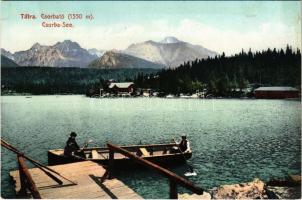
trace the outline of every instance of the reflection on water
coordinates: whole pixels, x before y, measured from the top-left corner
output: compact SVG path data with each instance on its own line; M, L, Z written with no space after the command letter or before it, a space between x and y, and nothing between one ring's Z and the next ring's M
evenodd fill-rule
M92 99L81 96L35 96L28 98L21 96L2 97L2 137L38 161L47 164L47 149L62 148L71 130L78 133L77 142L82 144L88 139L93 139L91 146L104 146L107 140L119 145L145 143L159 143L171 141L172 137L178 137L184 133L188 135L193 151L193 157L188 161L197 172L198 176L190 177L191 181L204 188L208 189L223 184L249 181L256 177L266 180L272 177L282 177L291 174L300 173L301 162L300 157L301 142L300 135L301 126L300 101L274 100L227 100L223 99L215 100L142 98L128 99ZM137 170L135 171L120 172L116 175L124 181L145 198L168 198L168 180L157 175L147 170ZM2 197L13 197L13 191L9 181L8 172L17 168L15 155L2 148L2 180ZM185 173L187 169L184 165L171 169L179 174Z

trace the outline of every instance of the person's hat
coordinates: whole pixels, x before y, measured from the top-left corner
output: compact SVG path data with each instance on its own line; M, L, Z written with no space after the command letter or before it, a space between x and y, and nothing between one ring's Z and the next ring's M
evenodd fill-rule
M184 135L180 136L184 139L186 139L186 135Z
M72 137L76 137L77 135L75 132L71 132L70 136Z

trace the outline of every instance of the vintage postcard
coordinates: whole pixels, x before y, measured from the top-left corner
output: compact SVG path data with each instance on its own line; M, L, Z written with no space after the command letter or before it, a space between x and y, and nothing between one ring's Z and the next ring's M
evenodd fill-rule
M1 1L0 36L1 58L1 197L7 199L26 198L70 199L301 199L301 1Z

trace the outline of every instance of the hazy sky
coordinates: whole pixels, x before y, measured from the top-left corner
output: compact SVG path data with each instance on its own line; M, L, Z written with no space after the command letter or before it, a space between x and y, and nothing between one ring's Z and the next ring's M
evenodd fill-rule
M300 1L283 2L279 1L236 1L232 2L228 1L197 1L157 2L151 1L139 2L135 1L125 2L104 2L100 1L78 2L55 2L51 1L43 2L14 2L1 1L1 47L13 52L30 48L36 42L47 45L52 45L59 41L69 39L78 42L83 48L112 49L125 49L128 45L148 40L160 41L167 36L174 36L181 40L200 45L220 53L224 51L228 55L239 52L242 48L246 49L259 50L271 47L281 48L287 44L301 48L301 9ZM94 20L90 21L86 19L72 21L74 28L45 28L41 25L43 21L48 22L71 22L66 18L69 13L93 14ZM65 14L65 20L44 20L39 17L43 14ZM22 20L20 16L21 12L37 15L38 20Z

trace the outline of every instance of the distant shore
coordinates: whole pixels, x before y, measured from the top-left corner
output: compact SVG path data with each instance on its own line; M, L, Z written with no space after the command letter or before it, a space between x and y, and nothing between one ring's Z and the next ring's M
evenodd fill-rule
M6 94L1 94L1 96L8 96L6 97L13 96L22 96L26 97L39 96L81 96L89 98L102 99L126 99L139 98L150 99L154 98L169 99L184 99L189 100L187 99L196 100L202 100L221 99L227 99L231 100L231 99L250 100L261 100L254 97L220 97L202 98L184 98L176 96L172 97L155 97L157 96L149 97L138 96L124 97L88 97L84 94L68 94L64 93L60 94L39 94L21 93L4 93ZM301 98L289 98L285 99L262 99L265 100L290 100L301 101Z

